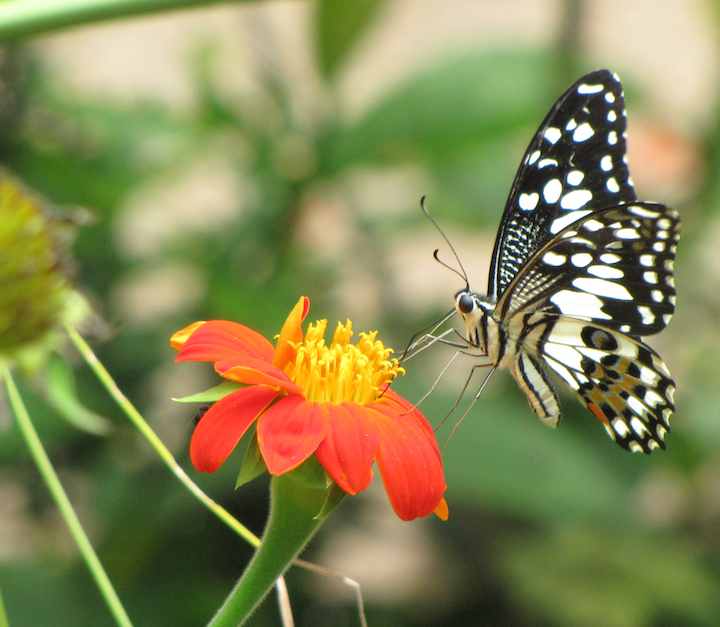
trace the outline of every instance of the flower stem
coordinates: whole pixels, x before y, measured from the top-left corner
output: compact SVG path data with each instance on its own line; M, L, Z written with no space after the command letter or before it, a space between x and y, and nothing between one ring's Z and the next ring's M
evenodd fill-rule
M9 627L9 620L8 620L3 600L1 590L0 593L0 627Z
M210 623L208 627L237 627L245 622L271 589L274 583L287 569L326 519L328 509L322 516L318 516L327 500L327 489L310 486L290 475L283 475L271 479L271 507L261 546L257 551L241 577Z
M173 473L190 492L204 505L226 524L251 545L257 548L260 544L260 539L219 504L208 496L187 474L177 462L171 452L164 444L143 417L117 385L108 371L98 359L88 344L70 324L66 324L65 329L76 348L83 357L110 395L151 446Z
M164 11L215 4L229 0L61 0L11 0L0 3L0 41L6 41L88 23L143 14L159 13Z
M6 385L9 401L16 417L16 421L33 459L88 567L117 624L122 627L132 627L132 624L90 542L65 492L35 429L9 369L4 363L0 368ZM0 612L0 625L2 624L4 612Z

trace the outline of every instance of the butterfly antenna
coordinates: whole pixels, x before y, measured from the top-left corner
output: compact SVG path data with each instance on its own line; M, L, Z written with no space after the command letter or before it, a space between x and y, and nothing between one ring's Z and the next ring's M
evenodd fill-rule
M465 269L455 248L445 233L434 218L430 213L426 205L426 196L422 196L420 202L421 209L424 214L437 230L450 248L457 262L461 272L439 259L438 249L434 250L433 256L437 262L454 272L465 281L467 289L469 289L469 281Z

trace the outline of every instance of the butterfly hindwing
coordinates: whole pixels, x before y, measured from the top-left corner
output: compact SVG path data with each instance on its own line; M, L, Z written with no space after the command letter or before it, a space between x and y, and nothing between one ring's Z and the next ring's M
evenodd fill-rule
M677 212L657 203L634 202L600 210L582 218L559 233L532 257L507 290L495 310L506 320L519 312L541 310L551 315L560 315L593 321L634 336L644 336L656 333L665 327L674 313L676 296L673 273L675 256L680 224Z
M508 197L493 251L487 295L497 300L532 254L567 225L592 210L635 200L636 196L627 168L625 135L626 119L622 87L617 75L607 70L599 70L583 76L558 99L537 131L525 153Z
M628 450L648 453L657 448L665 448L664 438L670 429L670 418L674 410L675 385L664 362L650 347L635 339L609 328L577 320L562 317L555 319L544 317L534 332L535 341L530 349L575 392L581 401L603 425L612 439Z

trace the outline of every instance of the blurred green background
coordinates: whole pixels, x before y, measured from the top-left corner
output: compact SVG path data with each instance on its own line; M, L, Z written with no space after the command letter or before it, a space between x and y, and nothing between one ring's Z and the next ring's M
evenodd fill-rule
M5 47L0 56L0 160L33 188L61 206L89 208L96 219L80 231L74 248L76 280L104 322L89 330L100 357L200 485L258 533L268 508L264 478L233 492L238 457L213 477L193 472L186 454L193 410L168 400L207 387L212 375L203 365L175 365L166 341L171 332L195 319L235 318L272 336L300 294L312 298L311 317L352 318L357 330L375 328L395 347L450 307L459 282L430 257L442 242L417 209L422 194L457 246L476 290L483 291L494 234L521 153L552 102L578 75L600 66L618 71L626 84L631 169L641 198L676 205L685 223L678 260L678 313L667 331L652 340L678 380L678 407L667 451L647 457L630 455L611 443L593 417L565 393L563 422L557 432L542 427L507 373L497 377L444 450L451 519L401 523L378 486L342 505L305 555L362 582L371 627L436 625L687 626L720 624L720 390L716 366L720 340L720 102L718 58L720 10L710 1L461 1L363 0L359 2L273 2L230 5L90 26ZM251 550L180 487L68 348L66 358L22 383L41 436L135 624L180 627L204 624L241 572ZM12 626L96 627L112 622L17 433L7 408L0 415L0 585ZM351 591L334 581L294 569L287 577L297 626L357 626ZM412 400L423 395L449 356L439 348L418 358L396 388ZM83 404L109 422L88 415L84 430L68 421L48 381L73 377ZM464 381L467 362L456 366L423 408L433 422L444 415ZM250 622L258 626L280 624L272 598Z

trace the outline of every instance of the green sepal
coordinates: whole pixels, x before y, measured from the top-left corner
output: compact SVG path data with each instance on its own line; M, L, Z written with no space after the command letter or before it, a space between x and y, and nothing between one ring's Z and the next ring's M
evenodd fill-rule
M320 510L313 518L317 520L321 520L325 518L336 508L346 495L346 494L335 482L331 481L331 484L328 488L325 500Z
M237 478L235 482L235 490L250 482L267 471L266 466L262 457L258 446L256 433L253 432L249 443L246 448Z
M287 473L287 477L302 484L305 487L318 490L325 490L328 486L328 478L324 469L313 455L291 472Z
M188 396L172 399L173 401L183 403L211 403L219 400L242 387L242 385L231 381L227 381L201 392L196 393Z

